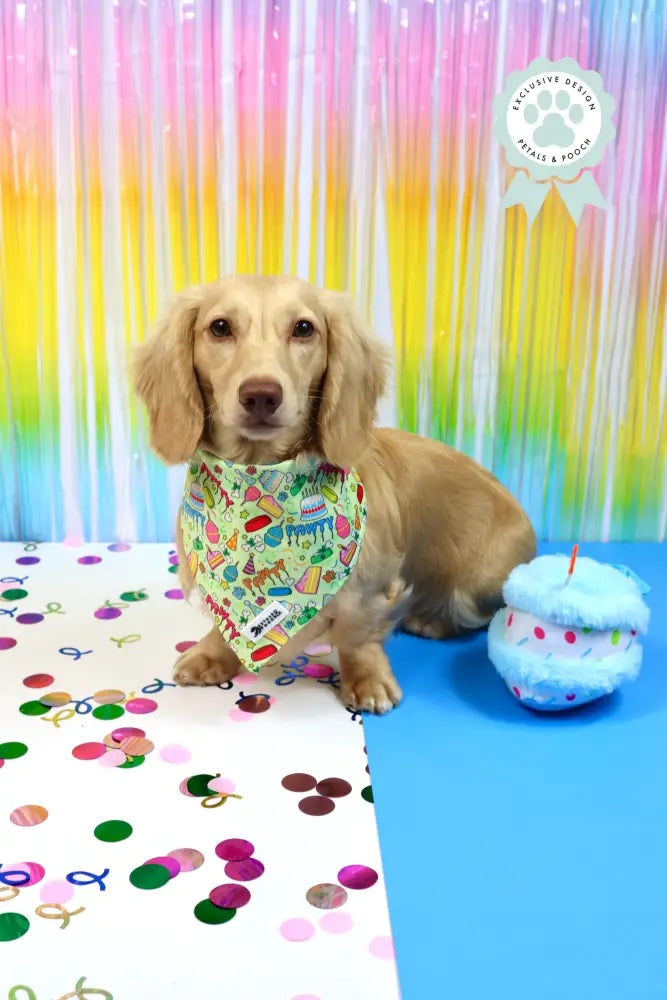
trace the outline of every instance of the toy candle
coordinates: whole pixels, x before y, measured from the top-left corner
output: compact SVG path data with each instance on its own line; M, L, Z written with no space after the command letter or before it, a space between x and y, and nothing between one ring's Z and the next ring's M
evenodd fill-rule
M489 656L513 695L526 706L543 711L557 711L584 704L611 692L622 682L636 677L641 667L642 649L640 638L648 629L649 609L641 596L650 589L629 570L577 556L577 546L571 556L559 555L541 556L514 569L503 587L503 596L507 606L498 610L489 627L488 640Z

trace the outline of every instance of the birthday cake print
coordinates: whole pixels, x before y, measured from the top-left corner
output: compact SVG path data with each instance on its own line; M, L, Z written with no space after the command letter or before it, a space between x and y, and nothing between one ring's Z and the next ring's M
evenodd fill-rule
M181 509L181 522L187 562L205 604L223 635L247 668L256 672L334 597L349 577L361 551L366 520L363 486L354 470L342 469L311 456L266 467L233 465L199 449L190 462Z

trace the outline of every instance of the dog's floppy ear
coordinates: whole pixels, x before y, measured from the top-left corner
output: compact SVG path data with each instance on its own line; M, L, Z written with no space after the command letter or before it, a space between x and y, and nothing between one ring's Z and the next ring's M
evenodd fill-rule
M324 458L333 464L343 467L352 467L366 449L375 414L377 401L384 391L388 364L388 356L383 346L372 336L356 313L350 299L340 292L323 291L321 299L326 318L328 343L327 365L320 391L321 397L317 417L317 444Z
M202 435L204 426L204 406L195 371L193 354L194 326L203 295L200 287L193 287L180 295L166 313L157 323L149 339L137 349L134 364L134 389L146 405L149 421L151 445L160 457L170 465L185 462L196 449Z

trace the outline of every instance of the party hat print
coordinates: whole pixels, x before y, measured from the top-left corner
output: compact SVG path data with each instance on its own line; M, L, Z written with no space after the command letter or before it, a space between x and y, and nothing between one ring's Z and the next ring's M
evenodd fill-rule
M254 560L251 554L243 570L244 573L251 574L255 574L255 569Z

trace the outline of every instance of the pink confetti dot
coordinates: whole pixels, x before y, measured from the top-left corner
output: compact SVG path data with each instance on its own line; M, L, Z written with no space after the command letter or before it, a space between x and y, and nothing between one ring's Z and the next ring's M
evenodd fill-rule
M507 620L507 627L511 627L513 620L513 613L510 613L510 614Z
M113 543L107 546L107 550L115 553L120 553L129 551L131 549L131 545L126 543Z
M175 644L175 648L177 652L182 653L193 647L197 644L196 641L191 641L181 641Z
M116 767L124 764L127 758L125 753L119 749L109 749L104 755L99 758L99 762L102 766L109 767Z
M0 866L0 872L11 880L4 884L15 885L20 888L26 888L39 882L44 878L45 870L41 864L33 862L20 862L7 864ZM7 874L11 872L19 872L29 875L29 881L19 885L20 875L14 879Z
M392 937L388 936L378 936L371 941L369 945L369 950L375 957L387 960L393 959L395 954Z
M254 685L259 679L257 675L248 673L248 674L243 673L236 676L232 679L234 683L239 685L250 686Z
M215 852L218 857L229 862L235 862L244 861L250 859L254 852L254 845L250 842L244 839L236 838L232 838L221 842L216 845Z
M81 547L84 543L84 539L80 536L74 535L70 535L65 538L62 544L68 547Z
M309 656L325 656L332 652L333 647L329 644L325 643L314 643L304 647L303 652Z
M239 722L247 722L251 721L254 716L252 713L248 713L244 712L236 708L234 708L229 710L228 716L232 721Z
M74 886L65 880L53 880L44 884L40 891L40 897L43 903L58 904L62 904L68 902L72 897L74 893Z
M101 607L94 612L94 616L99 620L112 620L121 616L121 610L117 608Z
M214 792L224 794L233 794L236 788L235 783L229 779L223 778L213 778L208 784L209 789Z
M177 858L166 856L159 856L150 859L145 862L145 864L157 864L166 868L169 872L171 878L173 878L181 872L181 865Z
M173 554L169 556L169 560L168 560L171 565L179 565L179 558L177 554Z
M136 727L120 727L112 731L111 736L114 741L120 744L123 740L135 737L142 738L146 736L145 730Z
M542 641L545 637L545 633L544 629L539 626L536 626L533 631L536 638Z
M567 631L564 636L565 641L570 644L576 643L576 634L571 631Z
M305 941L313 937L315 930L314 925L305 919L297 918L292 918L282 923L280 927L280 933L286 940L294 942L300 942Z
M101 758L106 754L107 748L104 743L96 742L87 742L73 747L72 754L77 760L92 760Z
M100 556L92 555L88 555L77 558L77 562L82 565L92 565L100 563L102 560Z
M319 923L323 930L329 933L336 934L340 934L348 932L354 924L352 918L348 913L342 912L331 912L321 917Z
M318 663L309 663L304 668L304 675L315 678L323 678L332 676L335 670L330 665Z
M165 592L165 597L171 600L182 600L184 597L182 590L179 588L174 588L176 589L171 589Z
M7 650L15 647L17 643L15 638L10 637L0 637L0 650Z
M191 759L191 752L181 745L177 744L171 744L165 746L160 749L159 754L160 758L169 763L179 764L187 762Z
M153 712L158 708L158 704L153 699L145 698L134 698L125 703L125 709L132 714L147 714Z
M228 861L224 870L227 877L239 882L253 881L258 878L263 874L265 869L263 863L257 859L249 856L246 860Z

